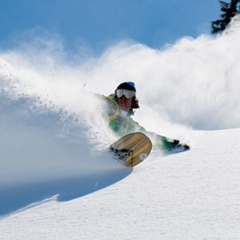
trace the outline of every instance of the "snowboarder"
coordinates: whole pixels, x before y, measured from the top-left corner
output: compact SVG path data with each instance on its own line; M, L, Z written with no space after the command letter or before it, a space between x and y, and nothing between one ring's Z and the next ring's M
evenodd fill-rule
M139 108L139 102L136 96L136 88L134 82L122 82L116 89L114 93L105 98L107 101L107 110L105 116L107 118L109 126L115 133L121 137L129 133L138 132L142 132L149 136L153 140L154 138L154 148L157 148L166 151L181 150L185 150L189 149L189 146L181 144L179 140L172 139L150 132L146 131L146 129L139 125L140 124L132 119L134 112L133 110Z

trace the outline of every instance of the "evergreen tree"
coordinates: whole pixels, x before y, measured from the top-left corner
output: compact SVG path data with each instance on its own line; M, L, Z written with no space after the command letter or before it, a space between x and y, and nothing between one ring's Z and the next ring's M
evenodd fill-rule
M240 0L231 0L230 4L222 1L218 1L220 2L222 14L219 16L221 16L221 20L217 20L212 22L211 21L212 27L211 33L214 34L220 33L225 30L228 25L231 21L231 20L235 15L240 13Z

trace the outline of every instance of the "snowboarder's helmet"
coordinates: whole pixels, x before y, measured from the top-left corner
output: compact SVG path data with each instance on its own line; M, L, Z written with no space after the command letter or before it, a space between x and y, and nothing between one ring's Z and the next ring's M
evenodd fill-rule
M130 90L136 92L136 88L134 83L132 82L124 82L120 84L117 88L118 89L125 89Z

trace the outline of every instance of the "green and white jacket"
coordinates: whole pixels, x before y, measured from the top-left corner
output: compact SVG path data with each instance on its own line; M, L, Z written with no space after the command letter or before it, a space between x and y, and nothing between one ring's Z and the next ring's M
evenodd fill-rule
M144 128L137 122L132 119L133 113L130 113L125 116L122 115L119 107L116 101L115 102L114 93L107 97L103 96L102 96L105 101L104 117L108 122L108 126L120 137L130 133L137 132L142 132L150 137L150 138L153 142L153 145L154 149L160 149L166 151L171 151L174 146L174 142L176 144L175 140L150 132L146 131L146 129Z

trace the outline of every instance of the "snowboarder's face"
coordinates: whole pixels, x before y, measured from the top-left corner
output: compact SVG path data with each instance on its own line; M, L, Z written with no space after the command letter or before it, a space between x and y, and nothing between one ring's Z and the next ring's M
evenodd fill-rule
M122 96L123 97L117 98L117 102L121 110L123 110L127 112L129 112L131 108L132 104L132 98L127 99L124 95Z

